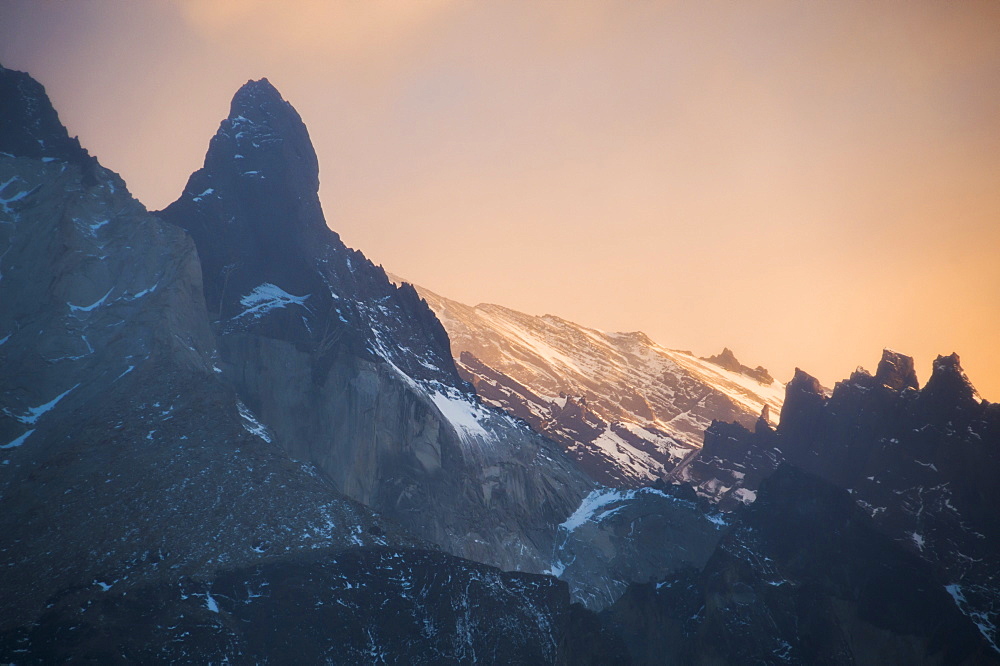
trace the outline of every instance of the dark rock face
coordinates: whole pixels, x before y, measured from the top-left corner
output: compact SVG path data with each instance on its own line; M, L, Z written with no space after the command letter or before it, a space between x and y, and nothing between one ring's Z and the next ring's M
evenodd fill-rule
M723 498L753 490L784 460L850 491L854 500L870 514L878 529L933 566L953 591L954 603L976 621L985 636L996 645L1000 613L1000 527L994 509L1000 505L1000 490L995 481L1000 473L1000 407L978 400L955 355L938 358L926 387L917 390L911 360L887 350L875 377L860 369L826 397L811 378L800 372L790 384L778 431L750 432L736 426L715 423L706 433L706 446L686 467L690 480L701 489L716 483L726 489ZM739 470L740 478L725 476L728 469Z
M235 96L229 115L211 141L204 167L192 175L183 195L159 215L191 233L202 261L207 305L215 320L224 375L292 457L312 462L342 491L453 553L507 568L537 571L546 569L557 524L573 511L592 485L555 446L534 434L525 425L483 406L457 374L444 328L411 285L392 285L382 269L347 247L326 226L318 199L318 166L306 129L297 113L266 80L248 82Z
M193 241L183 231L150 215L128 194L121 179L98 164L76 164L65 155L2 154L0 164L0 388L0 661L13 663L66 661L118 662L312 660L329 657L355 662L379 659L429 663L454 663L493 658L515 662L608 663L624 646L605 640L595 616L570 602L566 585L548 577L512 574L426 550L434 546L342 494L317 466L292 459L225 379L203 295L202 273ZM546 498L522 492L532 481L518 483L519 461L508 456L492 470L495 496L512 495L546 511ZM41 88L28 79L29 100L4 98L3 103L37 112L24 131L30 135L56 117ZM500 534L512 515L500 512L497 518L470 525L450 523L462 537ZM428 428L441 426L440 416L425 399L401 397L409 410L424 409ZM279 371L296 369L278 354L266 357L277 383L292 381ZM296 358L298 343L279 339L273 348ZM26 76L0 69L0 87ZM524 456L538 455L537 439L526 439ZM368 388L392 368L372 368ZM505 484L503 465L513 469L514 482ZM360 404L348 402L337 408L348 414ZM387 384L397 387L404 383L396 374Z
M876 382L880 383L885 387L899 391L909 388L918 390L919 386L912 358L888 349L883 351L883 356L879 363L875 377Z
M780 385L737 364L735 371L686 352L662 348L642 333L611 333L591 329L551 315L536 317L495 305L467 306L417 287L448 328L460 375L472 383L484 401L528 422L534 430L558 443L592 479L608 487L639 488L661 480L702 445L702 431L714 420L736 421L752 426L765 406L780 408L783 392Z
M40 157L29 155L0 155L0 182L6 183L0 213L0 442L0 534L0 633L35 621L51 595L72 587L81 601L99 597L106 586L120 593L184 576L205 577L223 566L239 566L312 549L360 545L426 545L336 492L330 483L268 442L269 436L214 369L216 350L202 294L201 272L193 242L181 231L152 216L130 196L120 178L95 162L79 164L73 151ZM25 132L33 137L66 136L52 125L59 122L41 87L22 74L0 69L0 82L28 99L4 98L4 104L26 109Z
M635 663L814 663L839 664L908 663L919 664L1000 664L1000 659L972 622L963 616L931 566L879 532L847 492L785 465L761 485L759 501L741 510L734 526L701 571L692 570L657 584L635 585L604 615L607 624L617 630L629 647Z
M156 663L167 662L227 663L297 662L448 664L481 662L496 663L580 664L627 663L618 657L628 651L614 636L602 630L593 616L570 604L566 585L548 577L504 572L440 553L400 549L356 549L338 553L323 552L255 566L221 570L209 579L180 578L173 582L143 587L124 595L112 589L81 604L81 590L69 589L54 597L36 625L0 639L0 659L54 662L71 659L110 663Z
M70 138L50 103L43 87L26 73L6 69L0 66L0 151L14 157L23 157L49 161L57 160L71 164L81 169L84 181L89 185L94 184L94 169L97 165L96 160L89 155L76 138Z
M784 458L775 436L775 431L765 419L758 419L751 430L739 423L728 423L722 420L714 421L704 432L704 442L702 448L687 458L670 473L669 480L695 487L699 495L712 499L724 510L731 510L741 504L752 502L756 496L755 491L761 480L773 472ZM781 431L808 432L817 422L817 417L826 398L826 392L816 378L796 368L793 378L785 387L785 399L782 405L780 424Z
M705 438L703 448L677 468L672 476L677 481L692 486L700 496L712 499L723 510L729 511L756 500L756 489L762 480L772 473L783 459L781 452L777 447L775 432L770 426L759 422L752 432L737 423L714 422L705 432Z
M961 425L979 418L984 408L976 391L962 369L958 355L954 353L948 356L940 356L934 361L932 374L925 387L920 393L919 408L929 415L930 419L939 423L950 423L954 425Z
M223 334L249 331L316 350L321 368L328 367L341 349L374 361L376 353L387 356L411 377L436 380L453 387L460 383L448 350L447 333L412 288L397 288L359 252L348 249L326 225L318 198L318 162L301 117L266 79L245 84L233 98L230 114L211 141L204 167L192 174L182 196L159 215L189 231L197 246L203 269L206 301ZM399 346L413 344L413 353L401 353Z
M786 430L807 431L814 423L826 397L826 393L816 378L796 367L793 379L786 385L786 399L782 407L781 420L789 419Z

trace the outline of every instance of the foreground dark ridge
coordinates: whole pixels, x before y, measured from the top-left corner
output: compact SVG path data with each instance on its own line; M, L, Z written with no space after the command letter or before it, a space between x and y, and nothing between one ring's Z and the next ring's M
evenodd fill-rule
M848 492L784 464L760 486L760 499L738 511L738 519L705 565L660 582L633 585L603 618L622 637L636 663L716 664L723 663L796 664L1000 664L1000 655L962 612L932 566L879 532L865 511L857 506Z

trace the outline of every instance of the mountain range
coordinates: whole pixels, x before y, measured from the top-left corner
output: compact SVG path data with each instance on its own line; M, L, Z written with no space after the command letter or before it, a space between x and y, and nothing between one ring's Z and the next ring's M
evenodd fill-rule
M667 478L675 468L701 448L703 431L714 421L736 422L751 426L762 416L772 424L781 410L785 385L774 380L764 368L743 366L728 348L716 356L701 359L690 352L662 348L642 332L610 333L577 324L552 315L535 317L496 305L482 304L472 307L450 300L418 286L418 290L447 329L459 374L474 385L483 401L518 417L560 445L596 482L615 487L641 487Z
M763 369L743 366L730 351L706 359L660 347L641 334L609 334L549 316L531 317L497 306L465 307L391 278L327 227L318 199L318 161L302 118L265 78L239 88L198 169L172 205L152 213L130 195L124 181L69 136L41 85L28 75L0 67L0 537L0 661L408 663L999 663L996 500L999 407L978 399L954 356L940 357L922 389L906 356L887 351L874 376L860 371L829 393L802 371L783 387Z

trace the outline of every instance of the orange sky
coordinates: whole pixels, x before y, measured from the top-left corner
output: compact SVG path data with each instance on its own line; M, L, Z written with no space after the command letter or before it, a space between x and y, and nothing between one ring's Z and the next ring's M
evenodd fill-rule
M923 382L935 354L956 352L984 397L1000 401L1000 3L744 2L505 2L434 0L287 2L214 0L45 2L0 0L0 64L30 72L46 86L66 126L152 210L172 202L201 160L233 93L246 79L266 76L296 106L309 128L320 159L323 203L331 228L378 263L443 295L468 303L495 302L534 314L550 313L607 330L643 330L660 343L706 355L729 345L746 364L763 364L785 381L797 364L830 385L861 364L873 370L883 346L915 355Z

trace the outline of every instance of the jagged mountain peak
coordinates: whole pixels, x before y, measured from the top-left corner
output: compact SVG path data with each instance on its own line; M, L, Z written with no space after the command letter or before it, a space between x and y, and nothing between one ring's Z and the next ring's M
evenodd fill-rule
M159 215L190 232L198 247L204 276L205 295L210 310L224 329L253 329L268 336L330 351L345 346L363 355L365 348L382 357L391 351L377 350L389 333L381 329L395 318L408 322L406 349L421 349L431 342L425 359L405 352L393 361L412 376L431 377L456 387L461 383L447 349L447 334L413 290L393 288L382 268L374 265L360 251L349 249L327 225L318 196L318 160L302 118L267 79L250 80L235 93L229 114L210 141L203 168L193 173L180 197Z
M950 412L954 409L961 410L974 407L981 401L979 395L961 366L960 359L958 353L953 353L947 356L940 355L935 359L931 376L920 394L921 399L925 404L936 405Z
M445 329L411 285L392 286L383 270L358 251L348 248L326 224L318 199L315 155L302 119L267 81L251 81L235 95L231 113L211 141L204 168L193 174L183 195L160 215L191 233L201 260L206 300L215 323L224 378L231 379L242 399L293 458L311 461L345 494L399 520L422 537L457 552L507 567L527 566L540 571L547 562L547 538L590 488L590 482L549 443L507 416L483 407L457 373ZM481 526L494 519L504 523L505 534L479 533L453 527L449 520Z
M210 141L203 167L192 174L180 198L160 213L163 217L189 231L199 247L209 308L221 318L235 316L246 311L245 299L253 299L256 288L273 284L289 303L311 298L307 305L315 311L320 297L314 294L328 290L314 269L317 259L329 245L341 246L338 236L327 228L318 196L318 161L303 119L266 78L244 84L233 97L230 112ZM324 313L330 307L322 303Z
M287 134L289 130L305 129L304 123L296 110L266 78L250 80L238 89L231 102L228 122L238 125L248 123L269 128L274 131ZM249 128L242 128L243 132Z
M787 384L786 389L790 392L794 390L823 395L824 391L818 379L796 366L792 380Z
M799 368L795 368L794 376L785 387L785 399L782 405L779 429L784 430L802 427L808 427L815 414L821 409L826 400L826 392L816 377L805 372Z
M968 382L968 380L961 365L960 358L958 354L954 352L949 355L938 355L934 361L932 367L932 378L937 377L951 376L960 377L963 381Z
M734 353L730 348L724 347L720 354L712 356L707 359L720 365L734 364L738 366L739 362Z
M279 103L288 104L277 89L266 77L257 80L251 79L239 88L232 101L232 115L242 110L245 105L252 104L258 104L262 101L275 101Z
M228 121L232 122L240 118L259 124L275 126L285 122L302 123L301 118L291 103L287 101L273 84L266 78L256 80L250 79L238 89L231 100Z
M248 81L233 96L228 117L222 121L206 155L204 168L192 175L185 193L193 197L211 195L217 191L216 184L258 192L260 197L279 198L284 206L294 212L305 207L311 214L305 217L313 221L320 217L318 200L319 170L318 160L306 127L297 111L266 78ZM295 214L286 216L292 220L304 217Z
M899 391L909 388L918 389L919 385L914 366L913 358L890 349L884 349L875 376L876 381L883 386Z
M814 401L818 400L822 401L826 396L826 392L817 378L802 370L796 366L793 377L786 385L785 406L790 401L794 402L800 400ZM784 420L784 409L782 415L782 420Z
M734 352L729 347L725 347L720 354L709 357L703 359L730 371L746 375L765 385L769 385L773 383L774 379L764 367L760 366L752 368L742 364L737 358Z
M71 138L50 101L44 87L27 73L6 68L0 65L0 152L19 157L67 161L85 169L86 185L93 184L96 161L81 145L76 137Z

